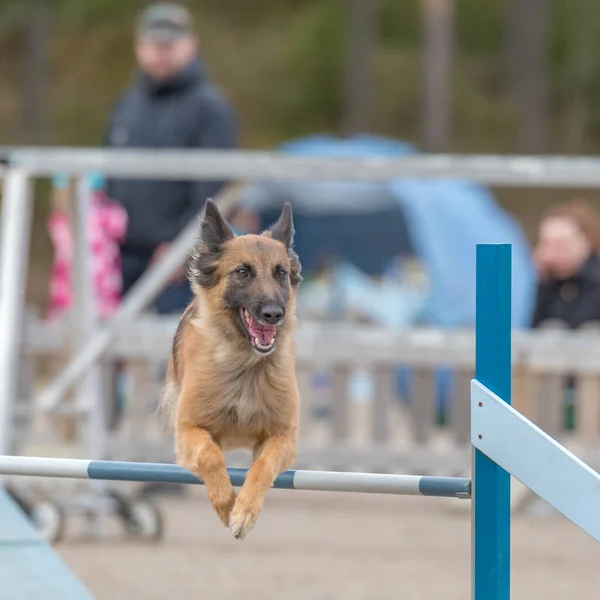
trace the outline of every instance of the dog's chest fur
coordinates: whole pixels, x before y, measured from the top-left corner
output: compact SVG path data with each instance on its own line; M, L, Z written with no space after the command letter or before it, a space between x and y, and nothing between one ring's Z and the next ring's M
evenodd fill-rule
M230 423L244 429L251 428L265 424L269 419L269 412L265 403L270 391L266 388L265 375L261 370L255 368L246 372L230 375L222 379L222 411L225 417Z
M278 367L276 361L267 361L263 359L258 362L252 359L248 362L243 360L234 361L215 369L213 373L218 383L218 400L213 406L215 423L220 431L221 442L226 446L253 445L260 439L270 435L282 425L292 399L288 391L280 388L277 375Z
M180 378L194 383L181 393L185 401L179 403L178 412L180 420L189 422L208 431L224 450L239 448L253 449L271 436L295 427L298 399L294 369L293 349L285 338L278 339L279 345L271 356L263 357L240 344L233 344L222 336L214 343L218 335L194 322L184 333L185 350L178 361Z

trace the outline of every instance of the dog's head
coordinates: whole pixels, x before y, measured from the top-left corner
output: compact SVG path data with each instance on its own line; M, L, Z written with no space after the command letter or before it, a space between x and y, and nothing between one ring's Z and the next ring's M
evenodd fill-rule
M294 227L291 206L286 203L278 220L271 228L259 235L236 236L213 202L209 200L206 204L201 227L200 241L194 252L190 266L190 280L195 293L203 297L205 306L226 336L245 340L254 351L265 356L271 354L277 346L277 341L287 334L295 324L295 296L297 287L302 279L300 262L293 248Z

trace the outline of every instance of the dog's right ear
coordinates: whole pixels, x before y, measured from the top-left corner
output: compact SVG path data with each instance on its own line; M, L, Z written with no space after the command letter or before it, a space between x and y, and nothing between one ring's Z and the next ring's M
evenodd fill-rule
M229 225L222 216L215 203L210 199L206 201L204 216L201 227L201 237L200 244L205 246L211 250L218 250L222 244L234 238L235 234Z
M287 201L282 208L282 212L278 220L270 229L272 238L282 242L288 250L292 248L294 237L294 225L291 204Z
M192 255L189 271L189 276L192 286L196 284L202 287L213 287L218 281L218 266L222 250L222 244L236 237L234 232L222 216L214 202L209 199L205 205L204 215L201 225L200 239Z

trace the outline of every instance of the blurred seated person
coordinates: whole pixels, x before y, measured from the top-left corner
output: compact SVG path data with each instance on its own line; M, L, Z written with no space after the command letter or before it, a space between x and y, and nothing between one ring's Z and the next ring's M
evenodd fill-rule
M554 207L544 215L539 225L538 242L534 252L534 259L539 275L539 282L532 325L535 329L548 320L561 320L569 329L576 329L592 320L600 323L600 261L598 256L600 249L600 229L596 215L584 201L573 201L568 203Z
M135 55L139 69L136 79L118 101L109 122L105 138L105 146L126 149L232 149L236 146L237 130L235 115L226 98L209 78L199 53L199 44L192 15L187 9L177 3L160 3L149 6L139 17L135 39ZM121 246L124 295L161 255L185 227L197 217L208 198L216 196L226 181L205 181L153 180L150 172L148 179L113 179L109 181L108 193L126 209L128 216L127 235ZM155 306L159 313L182 312L192 298L184 266L172 278L170 284L156 299Z

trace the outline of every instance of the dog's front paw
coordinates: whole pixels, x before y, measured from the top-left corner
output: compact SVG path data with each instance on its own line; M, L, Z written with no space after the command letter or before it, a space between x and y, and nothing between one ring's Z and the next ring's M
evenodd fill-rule
M222 523L228 528L230 524L230 516L236 501L236 495L232 486L221 488L216 489L218 490L207 490L208 494L209 500L213 508L217 513Z
M257 520L261 510L261 505L256 502L247 501L239 497L231 513L229 525L231 531L235 538L243 540L254 526Z

